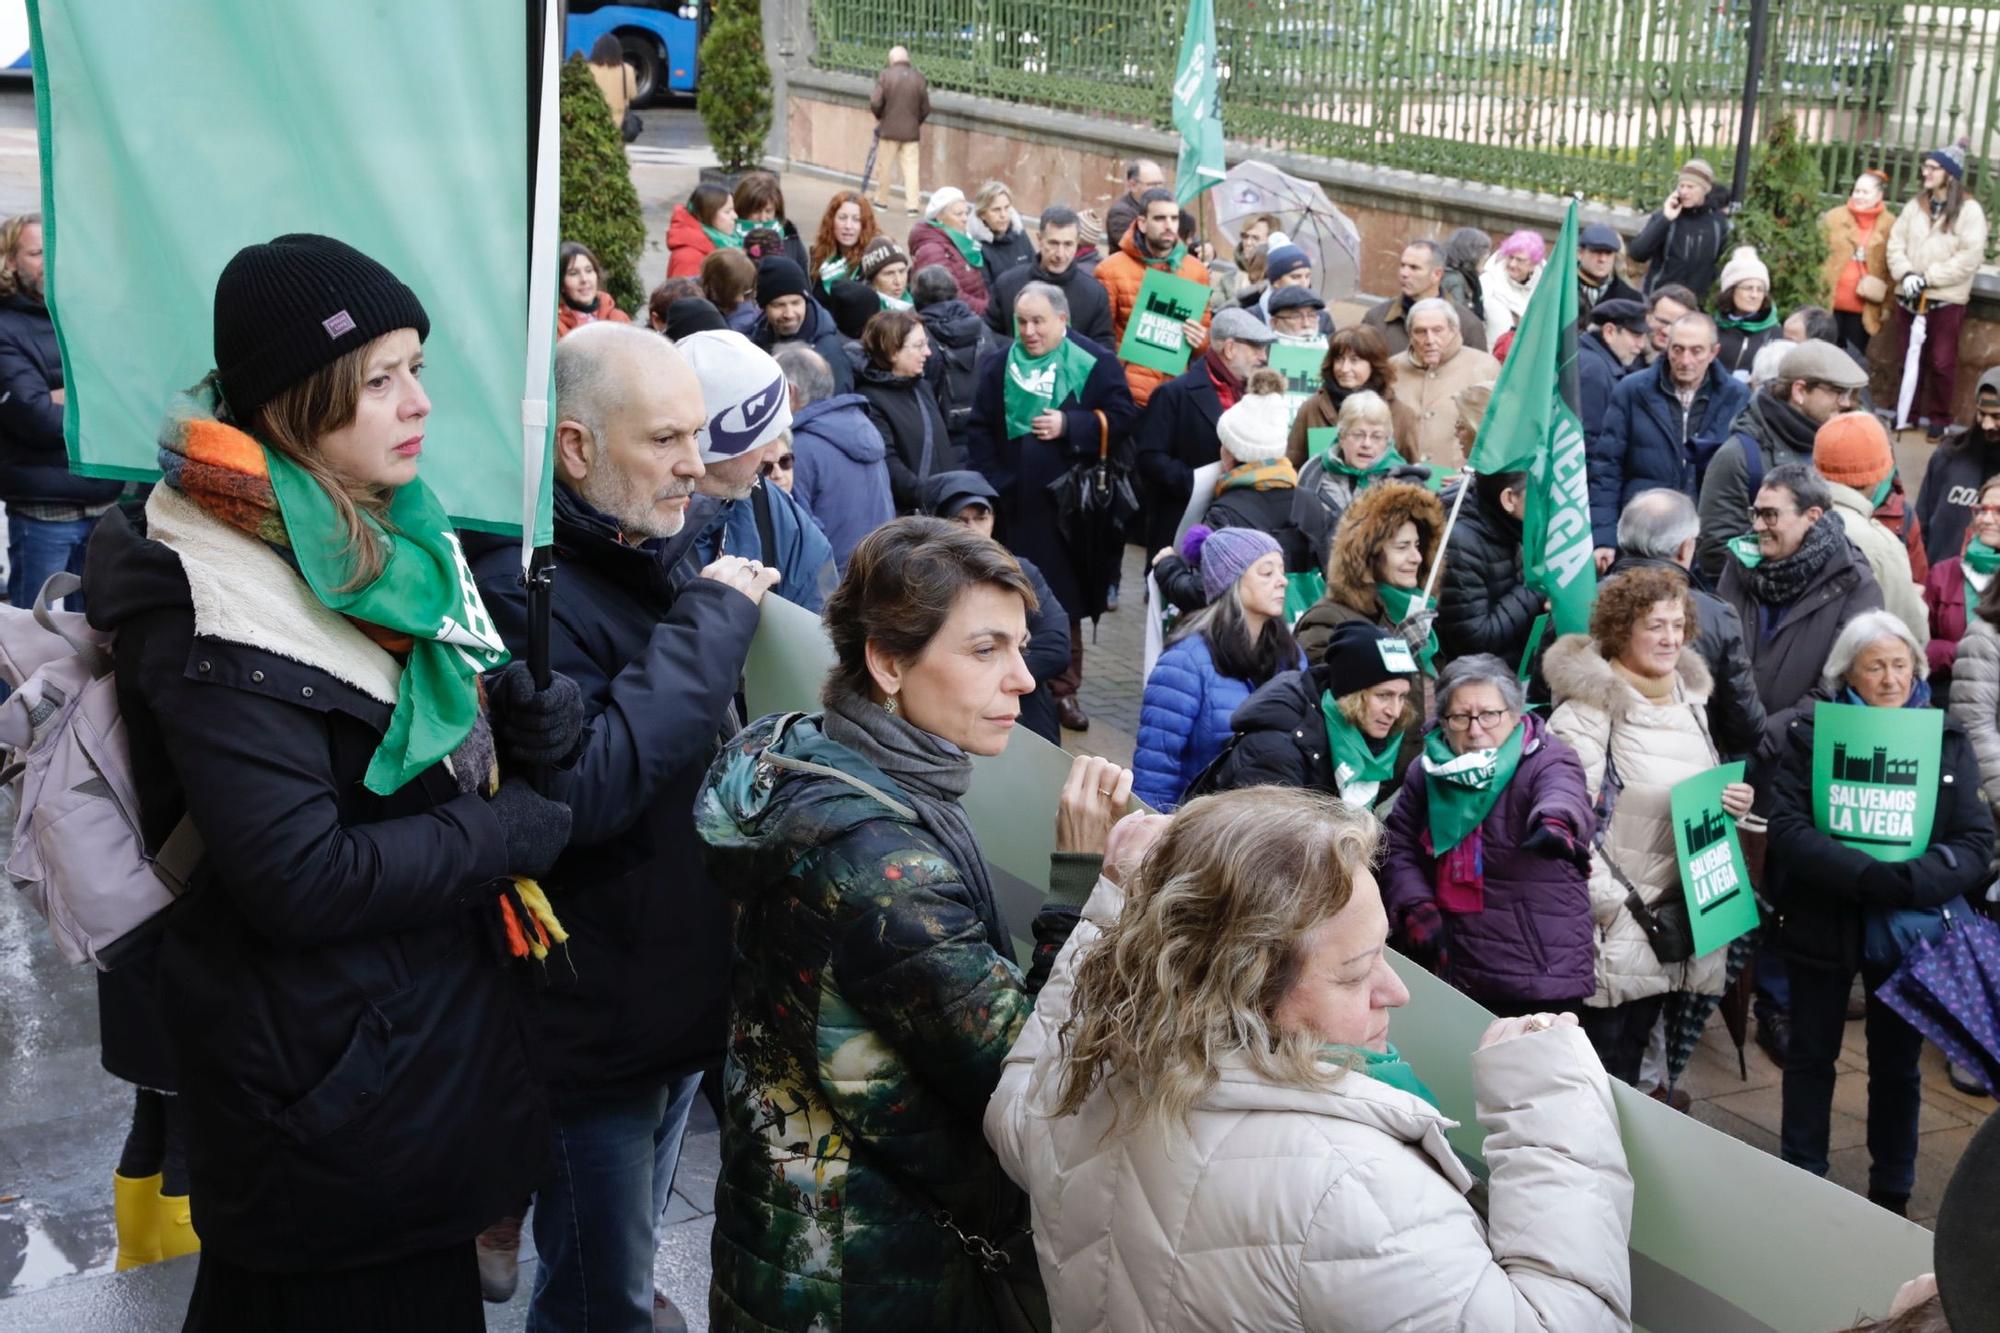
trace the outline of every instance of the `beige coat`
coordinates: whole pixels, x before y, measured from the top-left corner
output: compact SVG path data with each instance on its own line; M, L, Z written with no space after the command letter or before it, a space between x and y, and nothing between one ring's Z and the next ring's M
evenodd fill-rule
M621 125L636 91L635 75L630 67L622 62L615 67L590 64L588 68L610 110L613 123Z
M1863 304L1862 313L1864 327L1871 336L1880 329L1891 289L1887 255L1888 235L1893 225L1886 208L1876 219L1862 253L1864 275L1858 284L1857 293ZM1839 282L1861 243L1861 228L1844 202L1822 216L1822 228L1827 240L1828 251L1821 275L1825 301L1831 309Z
M1445 1139L1454 1122L1416 1096L1350 1071L1328 1088L1299 1088L1265 1082L1238 1058L1226 1060L1184 1127L1127 1121L1111 1136L1112 1098L1101 1085L1078 1115L1051 1119L1060 1077L1058 1032L1070 1015L1075 962L1122 906L1120 890L1102 879L1006 1063L985 1117L985 1131L1005 1170L1031 1197L1036 1248L1057 1332L1183 1330L1452 1333L1462 1330L1629 1330L1631 1188L1607 1076L1580 1030L1569 1026L1521 1036L1469 1056L1491 1178L1484 1222L1464 1196L1473 1180Z
M1497 378L1500 364L1491 354L1463 346L1434 370L1419 365L1408 351L1397 354L1391 362L1395 372L1397 401L1408 406L1416 418L1418 460L1453 470L1463 467L1464 457L1456 436L1457 406L1453 396L1461 389L1480 383L1493 383Z
M1673 703L1650 703L1612 669L1587 634L1562 636L1543 656L1543 671L1556 705L1549 728L1579 754L1593 799L1602 792L1609 764L1615 764L1622 785L1607 827L1600 829L1590 876L1592 909L1597 928L1597 991L1585 1003L1602 1008L1676 990L1717 996L1724 992L1726 949L1719 949L1680 964L1665 965L1657 961L1642 927L1624 903L1629 891L1612 871L1612 864L1653 905L1682 892L1670 814L1670 790L1677 783L1714 767L1720 760L1708 734L1705 708L1713 679L1693 648L1683 649Z
M1987 222L1978 201L1967 195L1954 228L1949 231L1938 229L1931 218L1926 198L1921 195L1907 204L1893 226L1887 242L1887 258L1893 286L1913 271L1922 275L1928 283L1926 291L1932 304L1968 304L1974 279L1984 259L1988 235Z
M1829 481L1835 508L1851 544L1862 554L1882 592L1884 607L1908 627L1921 647L1929 642L1929 619L1921 588L1914 580L1908 550L1901 539L1873 519L1874 505L1856 489Z

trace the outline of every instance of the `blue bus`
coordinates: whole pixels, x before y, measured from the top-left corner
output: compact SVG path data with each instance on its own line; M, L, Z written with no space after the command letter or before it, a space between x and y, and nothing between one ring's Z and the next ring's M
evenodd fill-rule
M564 55L588 54L599 37L609 33L619 41L625 62L634 70L636 89L635 104L644 107L668 92L692 93L696 87L697 47L708 21L707 6L700 0L569 0Z

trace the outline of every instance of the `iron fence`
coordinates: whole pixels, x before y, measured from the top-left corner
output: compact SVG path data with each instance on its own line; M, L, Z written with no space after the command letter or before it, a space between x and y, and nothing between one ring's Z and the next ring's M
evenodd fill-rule
M1670 188L1679 161L1700 152L1726 177L1734 155L1749 48L1749 0L1218 0L1218 40L1225 123L1229 137L1294 152L1431 172L1462 179L1649 206ZM1843 197L1858 170L1875 165L1891 175L1893 199L1914 193L1920 153L1961 136L1970 140L1968 184L1992 212L2000 186L1987 166L2000 118L2000 0L1908 4L1890 0L1771 0L1762 113L1792 112L1817 159L1828 200ZM890 45L906 45L935 87L1164 126L1181 16L1178 4L1155 0L809 0L821 66L866 73L879 69Z

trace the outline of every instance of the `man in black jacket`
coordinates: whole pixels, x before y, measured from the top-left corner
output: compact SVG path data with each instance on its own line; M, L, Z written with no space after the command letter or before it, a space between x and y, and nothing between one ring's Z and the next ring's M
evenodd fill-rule
M826 360L835 377L837 394L854 392L853 368L843 349L845 341L830 312L813 300L804 270L783 256L764 259L758 270L756 299L761 311L747 335L754 346L769 353L786 343L800 343L811 347Z
M1012 340L1014 328L1014 303L1022 288L1030 282L1044 282L1062 290L1069 301L1073 331L1102 346L1113 345L1111 313L1108 295L1091 273L1076 263L1079 246L1080 218L1072 209L1057 205L1042 210L1039 235L1041 249L1035 265L1017 264L996 279L986 313L987 326L997 335L1002 350Z
M1473 493L1467 497L1447 540L1447 552L1439 588L1437 616L1434 627L1440 646L1440 667L1449 660L1474 653L1489 653L1510 664L1518 664L1526 651L1534 620L1548 607L1543 595L1526 585L1522 561L1523 517L1525 513L1527 472L1481 474L1472 477Z
M1703 159L1693 158L1682 166L1675 188L1627 247L1633 260L1649 264L1644 285L1648 295L1667 283L1682 285L1703 298L1715 284L1720 257L1726 249L1731 223L1711 197L1715 184L1713 168Z
M1218 422L1223 411L1241 399L1250 375L1265 364L1277 335L1247 310L1227 308L1215 315L1207 348L1191 359L1186 371L1156 388L1135 433L1138 472L1146 484L1146 549L1153 550L1171 544L1192 494L1194 470L1219 461Z
M1647 340L1646 312L1643 304L1636 300L1616 299L1601 302L1583 318L1590 328L1579 337L1577 359L1580 393L1580 417L1587 448L1595 445L1608 411L1612 391L1628 372L1644 366L1641 356Z
M1617 261L1622 249L1622 241L1615 229L1602 222L1584 226L1579 235L1577 259L1578 311L1586 324L1593 322L1593 312L1599 304L1609 301L1641 301L1641 293L1617 274Z
M7 597L12 606L26 607L50 575L66 570L81 576L88 539L97 519L111 507L123 487L118 481L81 478L70 472L64 433L64 375L58 343L44 291L43 229L39 214L25 214L0 226L0 500L5 502L9 527ZM83 595L69 598L69 609L83 610Z
M687 1115L705 1067L720 1054L726 1028L727 907L703 874L691 814L694 793L732 718L731 700L775 570L726 554L689 579L678 564L688 504L703 473L702 446L728 454L759 446L739 421L707 421L699 381L671 343L631 326L598 323L564 338L556 350L555 586L549 650L553 667L581 690L587 724L573 759L549 778L549 792L577 810L570 847L544 881L569 937L565 951L550 958L540 1002L541 1074L550 1086L554 1124L552 1163L538 1190L534 1220L541 1270L532 1313L538 1329L650 1328L653 1255ZM515 543L485 541L473 563L480 590L511 651L522 655L529 629Z
M1948 433L1929 460L1918 496L1916 514L1928 561L1934 565L1962 553L1971 515L1984 481L2000 472L2000 365L1984 371L1977 384L1973 422L1968 426Z
M934 354L926 370L936 367L939 379L933 385L953 443L961 450L967 449L966 427L981 360L993 351L994 343L981 317L959 298L956 282L947 268L934 263L916 271L909 287L915 311L929 335ZM1031 267L1022 263L1015 268L1025 270Z

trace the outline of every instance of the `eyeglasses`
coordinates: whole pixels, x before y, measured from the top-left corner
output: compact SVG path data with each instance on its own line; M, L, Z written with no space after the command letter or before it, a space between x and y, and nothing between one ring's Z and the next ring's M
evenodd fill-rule
M1491 709L1475 712L1457 712L1443 715L1441 719L1447 729L1454 732L1461 733L1468 731L1476 720L1481 729L1489 730L1497 726L1509 713L1503 709L1496 710Z
M1973 507L1972 512L1975 516L1985 518L2000 517L2000 505L1977 505Z
M795 459L795 455L791 453L781 454L777 459L765 461L760 467L760 476L767 478L773 477L778 471L792 471Z
M1806 386L1809 392L1815 390L1825 391L1833 395L1838 405L1847 406L1854 404L1858 399L1858 390L1835 385L1821 381L1807 381Z
M1782 519L1788 516L1786 512L1776 508L1765 507L1763 508L1752 508L1748 511L1753 524L1760 521L1767 526L1774 526Z

